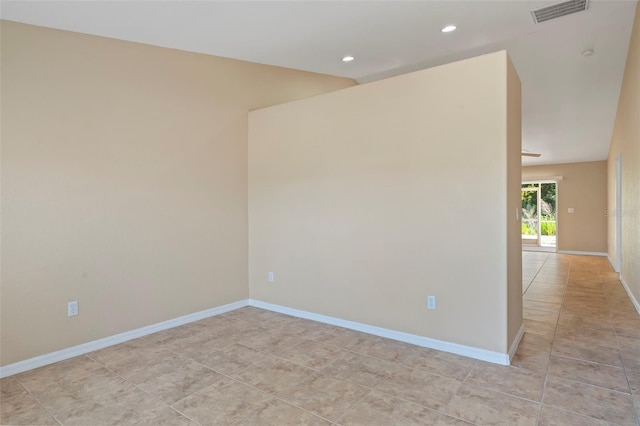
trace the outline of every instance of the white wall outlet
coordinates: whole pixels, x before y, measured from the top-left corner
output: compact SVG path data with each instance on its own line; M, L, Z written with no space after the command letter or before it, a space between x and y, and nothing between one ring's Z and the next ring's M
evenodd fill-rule
M72 302L68 302L68 307L67 305L68 311L68 317L77 316L79 313L78 301L70 301Z
M574 208L568 208L568 213L574 213Z
M434 296L428 296L427 301L427 308L430 309L435 310L436 308L436 297Z
M274 274L273 272L269 272L268 275L268 281L270 282L274 282Z

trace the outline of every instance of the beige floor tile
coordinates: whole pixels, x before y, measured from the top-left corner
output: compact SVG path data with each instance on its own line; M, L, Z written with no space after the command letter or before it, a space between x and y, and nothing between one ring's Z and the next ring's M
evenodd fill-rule
M380 381L385 379L392 373L399 369L401 365L397 363L394 363L356 353L348 352L343 357L338 358L321 370L324 373L340 379L346 380L369 388L375 387Z
M17 395L22 394L26 394L27 392L23 386L13 377L7 377L9 378L0 379L0 398L5 399L3 398L8 398Z
M574 340L560 337L556 337L554 342L553 353L559 355L608 365L616 367L622 367L622 361L621 354L618 348L595 345L591 343L584 343L578 340Z
M323 419L279 400L271 400L252 412L248 417L244 418L235 424L246 426L263 426L302 425L319 426L332 424L327 420Z
M534 281L527 291L524 296L530 293L533 294L543 295L555 297L560 296L564 296L566 289L564 285L552 285L535 282ZM553 303L561 303L562 299L558 302ZM545 301L544 299L541 301Z
M613 426L612 423L607 422L575 413L573 413L543 404L541 411L538 425L541 426Z
M345 413L348 409L354 405L370 392L370 389L346 381L340 380L324 374L314 374L298 382L295 387L283 392L278 392L276 395L283 400L303 409L330 420L335 421Z
M140 383L157 376L171 372L190 361L183 357L174 353L160 348L158 348L152 351L141 353L126 358L106 366L132 383Z
M80 426L93 425L124 425L131 424L148 417L152 413L160 411L165 405L155 398L136 388L133 387L121 392L101 395L97 397L80 398L72 404L62 407L57 405L53 407L48 407L49 411L64 425L76 425Z
M134 426L197 426L199 425L170 407L166 406L159 410L150 414L150 415L135 423Z
M618 338L619 347L624 360L628 363L634 363L640 365L640 339L624 336L619 335Z
M300 319L295 319L279 325L275 331L282 334L301 337L312 340L319 335L327 331L327 325L312 321Z
M352 350L355 346L364 345L369 342L376 340L376 336L368 335L364 333L346 329L340 329L336 328L331 330L327 333L320 334L315 339L316 341L327 344L336 346L342 348Z
M511 362L512 367L521 368L542 374L546 374L550 360L550 353L546 351L538 351L519 347Z
M194 357L194 360L215 370L223 374L232 375L257 363L266 359L269 355L264 354L254 349L236 343L221 349L210 352L202 353Z
M638 325L632 325L626 324L615 327L616 333L620 336L630 337L640 339L640 321L638 321Z
M280 354L291 348L300 344L307 340L298 336L290 336L282 334L269 332L260 334L253 335L247 338L242 338L237 339L237 343L238 343L264 353L271 354Z
M630 393L625 373L623 369L606 365L556 356L552 356L549 374L557 377L561 377L565 379L582 382L622 392Z
M618 340L615 333L607 331L580 327L571 327L563 325L559 325L556 332L556 336L589 344L614 348L618 348Z
M609 309L612 311L625 312L629 314L633 314L637 312L634 306L628 298L623 300L609 300Z
M315 371L292 362L274 358L269 358L234 375L234 377L243 382L269 393L281 392L294 387L305 378Z
M176 410L202 425L223 425L234 424L251 415L258 410L263 409L265 404L274 399L261 391L228 378L225 378L191 396L184 399L173 405Z
M523 318L528 320L532 320L550 323L555 325L558 322L559 312L538 311L531 309L523 309Z
M166 403L171 404L184 398L210 385L223 378L224 376L202 365L195 362L189 362L171 371L150 378L137 384L141 389L155 396Z
M339 423L344 426L365 426L412 425L468 425L468 423L429 409L422 406L395 398L380 392L374 391L365 398L340 419Z
M0 400L0 424L5 425L24 425L28 426L37 425L57 425L59 424L33 397L26 393L17 393L10 397L3 396Z
M483 362L478 362L467 378L467 382L487 389L510 394L516 396L536 401L540 401L542 397L545 375L527 370L507 367Z
M615 322L616 319L620 319L635 320L637 319L639 315L637 312L633 313L625 312L611 311L611 316Z
M523 300L523 308L526 309L542 311L547 312L556 313L560 312L561 308L561 303L554 303L544 302L532 300Z
M640 394L640 367L634 364L629 367L626 366L630 363L625 363L625 369L630 389L632 394L636 395Z
M146 339L140 338L116 345L87 354L88 357L104 365L111 364L133 356L137 356L143 348L155 348L158 346Z
M401 367L387 378L379 383L375 389L384 393L410 401L424 406L430 408L440 410L445 408L453 396L461 385L461 381L456 380L435 375L419 370L406 367Z
M555 335L556 324L552 323L534 320L524 319L525 331L530 333L553 337L554 333Z
M13 376L29 391L33 391L52 383L75 375L81 376L86 375L103 368L103 366L85 356L80 356L29 371Z
M448 407L449 414L473 423L481 425L504 425L531 426L536 425L539 408L539 403L478 387L466 382L459 390L452 400Z
M287 350L280 355L281 357L313 369L321 369L325 368L337 359L346 354L346 351L337 347L323 344L318 342L308 340Z
M553 337L529 333L525 331L518 348L533 350L551 352L553 341Z
M530 288L562 289L566 289L567 277L539 276L536 276L533 280L531 284Z
M399 362L403 362L407 358L409 351L413 349L415 346L402 342L375 336L369 337L371 338L363 339L349 349L355 352L372 357L388 361Z
M549 303L562 304L564 296L564 291L557 291L551 294L548 292L537 292L530 287L524 295L522 300L529 301L535 301Z
M598 319L573 313L566 311L561 311L558 321L558 325L573 328L577 327L584 328L590 328L613 332L614 332L614 325L612 320L608 318L602 318Z
M572 305L565 305L563 308L563 312L567 312L595 319L608 320L611 318L611 311L608 309L598 309L578 306Z
M122 394L134 388L132 384L125 381L121 377L105 368L101 368L90 373L78 374L73 374L63 377L59 377L55 380L30 381L28 390L48 409L53 413L59 408L73 405L76 401L89 398L99 398L105 395L113 395Z
M477 362L477 360L457 355L425 348L413 348L408 354L404 364L410 367L419 369L427 372L457 379L463 381Z
M638 426L632 400L630 395L594 386L587 385L554 377L548 377L543 399L544 404L587 416L621 425Z

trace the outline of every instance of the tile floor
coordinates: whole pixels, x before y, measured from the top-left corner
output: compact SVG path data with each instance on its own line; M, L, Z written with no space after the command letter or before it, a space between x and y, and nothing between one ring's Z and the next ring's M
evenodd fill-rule
M605 258L534 253L524 253L524 313L526 333L511 367L499 366L249 307L153 335L1 380L0 424L7 425L221 425L225 424L264 425L336 424L347 425L474 424L537 425L639 425L640 404L640 319Z

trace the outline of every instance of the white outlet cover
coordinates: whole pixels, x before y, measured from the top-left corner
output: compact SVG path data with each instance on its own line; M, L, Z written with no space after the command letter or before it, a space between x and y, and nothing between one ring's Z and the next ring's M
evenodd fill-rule
M78 302L76 301L70 301L72 302L68 302L68 317L77 316L79 312L78 311Z
M436 309L436 297L434 296L428 296L427 301L427 305L428 309Z

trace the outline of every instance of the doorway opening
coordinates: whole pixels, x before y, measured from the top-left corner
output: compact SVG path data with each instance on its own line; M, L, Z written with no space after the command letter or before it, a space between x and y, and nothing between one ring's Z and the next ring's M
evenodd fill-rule
M538 182L524 182L521 189L522 211L521 215L522 243L523 250L540 251L548 251L555 252L557 248L557 183L554 181L540 181Z

